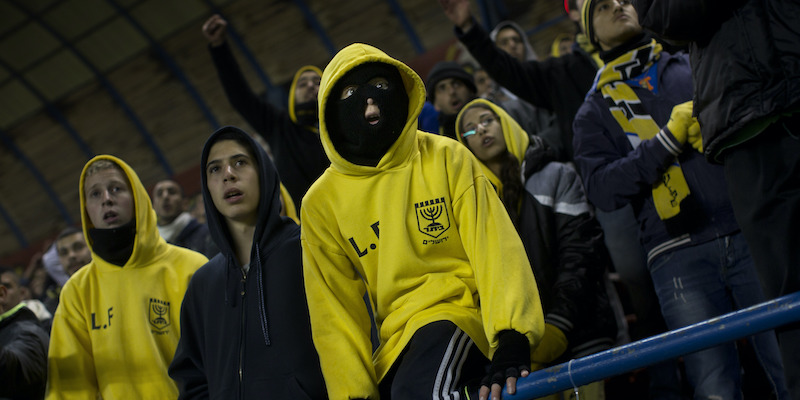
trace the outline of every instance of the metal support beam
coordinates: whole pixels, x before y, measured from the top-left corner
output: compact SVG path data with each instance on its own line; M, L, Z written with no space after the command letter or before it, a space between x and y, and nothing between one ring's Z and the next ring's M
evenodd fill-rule
M54 37L68 50L73 54L89 69L93 72L95 76L101 84L117 103L136 128L157 159L168 176L172 176L173 172L169 163L152 136L138 117L129 106L121 95L98 68L80 52L61 34L35 14L13 1L9 2L14 5L46 30Z
M0 59L0 65L11 73L12 77L18 81L30 91L39 101L43 103L48 114L62 126L88 159L92 158L95 154L90 147L77 132L57 107L51 102L23 76L19 72L12 69L4 60Z
M329 36L310 9L305 3L304 0L292 0L295 4L302 12L306 20L311 26L317 34L332 58L336 54L336 49Z
M275 87L264 70L259 63L250 48L246 45L236 29L231 23L231 20L227 18L221 10L210 0L205 0L205 2L211 10L212 14L218 14L228 21L227 34L233 43L239 50L245 58L247 62L255 72L264 86L269 98L270 94L275 93ZM285 95L283 98L287 98Z
M133 18L127 10L122 7L114 0L108 0L106 1L116 9L118 13L124 17L149 43L152 48L156 50L162 60L169 68L172 72L181 82L193 100L194 100L213 129L217 129L220 125L212 112L185 74L175 61L166 51L144 28L140 23Z
M10 214L0 204L0 214L6 222L12 232L17 240L17 241L22 248L29 246L22 232L13 220Z
M419 37L407 17L405 12L398 2L397 0L387 0L393 12L399 20L417 54L421 54L425 52L425 50Z
M0 130L0 140L25 166L44 189L45 191L54 203L66 222L71 225L73 222L66 208L52 188L38 169L24 153L20 150L9 136L4 131Z
M477 0L478 9L481 16L481 20L483 21L484 27L487 31L491 31L494 25L494 21L492 21L491 14L487 0Z
M550 27L563 21L568 19L568 16L564 15L556 17L542 23L526 31L526 36L531 36L540 32Z

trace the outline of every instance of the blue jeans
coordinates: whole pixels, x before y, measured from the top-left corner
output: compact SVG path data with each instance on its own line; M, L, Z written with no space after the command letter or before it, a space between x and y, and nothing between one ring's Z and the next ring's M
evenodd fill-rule
M697 245L665 253L655 257L648 266L667 326L672 330L766 301L751 257L746 243L742 234L734 234ZM731 342L687 355L684 359L688 380L695 390L694 399L742 399L740 365L735 344ZM748 338L757 357L778 399L789 399L776 337L773 331L766 331Z
M605 243L615 268L628 293L637 321L630 333L632 340L638 340L662 333L667 329L660 314L659 305L647 268L646 256L639 240L639 224L630 204L617 210L609 211L596 210L596 217L603 230ZM651 400L672 400L681 398L680 393L681 382L678 369L677 358L649 366L649 386L648 395Z

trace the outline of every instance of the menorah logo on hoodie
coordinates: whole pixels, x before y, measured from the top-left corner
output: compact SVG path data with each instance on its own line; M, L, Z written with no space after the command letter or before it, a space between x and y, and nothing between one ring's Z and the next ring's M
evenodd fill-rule
M170 325L169 317L170 309L170 302L151 298L149 300L149 321L152 327L158 331L162 331Z
M417 203L415 205L418 227L419 231L434 238L437 238L449 229L450 225L449 215L444 197L434 199Z

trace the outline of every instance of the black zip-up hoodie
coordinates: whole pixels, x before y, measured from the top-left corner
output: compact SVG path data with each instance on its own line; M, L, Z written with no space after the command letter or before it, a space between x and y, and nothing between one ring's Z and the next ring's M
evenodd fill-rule
M220 79L228 99L233 107L256 131L269 144L277 171L296 206L298 215L303 197L310 186L330 165L321 143L318 133L318 121L316 109L316 99L300 106L294 103L294 92L300 74L306 71L314 71L321 75L322 71L312 66L301 67L296 73L289 89L290 97L287 111L281 110L267 102L250 88L230 48L227 44L209 48ZM303 111L299 107L306 107Z
M181 310L181 338L168 373L177 382L181 399L207 398L230 399L270 398L275 399L326 399L326 389L313 343L303 282L299 228L291 219L280 216L281 203L278 174L263 149L243 131L234 127L223 127L212 134L205 144L202 155L202 190L210 232L221 252L196 272L187 290ZM223 133L232 133L248 143L256 159L259 173L260 197L249 271L246 275L236 260L231 237L225 219L215 207L207 186L206 165L211 147Z

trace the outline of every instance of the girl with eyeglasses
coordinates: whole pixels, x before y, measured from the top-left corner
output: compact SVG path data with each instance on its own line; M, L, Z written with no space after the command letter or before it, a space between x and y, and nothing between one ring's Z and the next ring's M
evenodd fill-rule
M546 328L542 342L531 354L534 370L573 358L581 357L611 348L617 335L617 325L604 283L606 267L610 264L601 229L586 198L580 178L570 165L555 161L555 153L537 136L530 136L500 107L484 99L476 99L466 105L458 115L456 125L458 140L469 148L481 163L485 173L496 189L524 244L536 279L545 315ZM581 398L598 399L604 396L603 382L596 382L579 388Z

